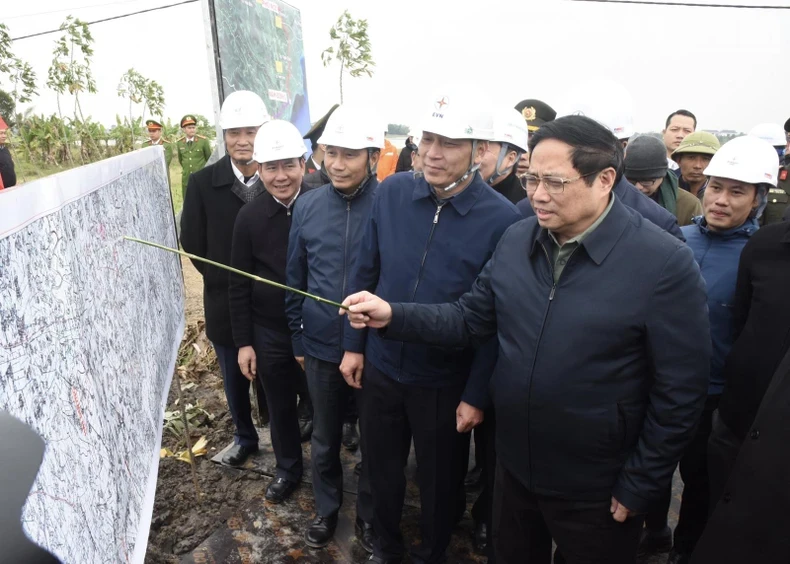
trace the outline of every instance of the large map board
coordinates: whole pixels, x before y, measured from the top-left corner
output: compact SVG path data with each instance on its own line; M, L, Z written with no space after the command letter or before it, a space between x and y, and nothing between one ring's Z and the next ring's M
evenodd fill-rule
M310 127L310 121L305 70L301 19L299 10L280 0L207 0L210 4L210 25L214 43L218 86L217 113L222 100L230 93L239 90L251 90L262 97L272 117L290 121L304 134Z
M171 199L161 147L152 147L38 180L0 193L0 408L31 425L47 443L43 463L23 511L23 526L30 537L68 564L143 562L153 507L164 409L183 328L183 281L178 256L122 240L126 234L176 248L177 244Z

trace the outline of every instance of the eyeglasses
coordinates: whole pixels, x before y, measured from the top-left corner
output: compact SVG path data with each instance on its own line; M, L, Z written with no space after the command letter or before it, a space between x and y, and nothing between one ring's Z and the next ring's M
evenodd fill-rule
M652 189L658 181L663 180L663 178L658 178L643 180L633 180L627 178L628 181L635 186L640 186L646 189Z
M542 182L546 191L551 194L556 194L563 193L565 185L587 177L599 174L603 170L599 170L594 172L582 175L569 179L553 176L546 176L542 177L529 173L519 176L520 183L525 190L530 194L536 192L539 185Z

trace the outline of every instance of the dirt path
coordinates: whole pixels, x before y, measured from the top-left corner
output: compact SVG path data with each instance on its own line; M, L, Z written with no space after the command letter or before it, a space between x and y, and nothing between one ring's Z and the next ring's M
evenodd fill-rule
M203 285L201 276L188 259L182 257L182 262L186 294L185 303L186 330L168 400L167 413L181 409L177 402L177 383L181 383L184 402L188 406L187 415L191 417L191 437L194 444L201 436L208 440L207 455L196 458L196 469L201 496L198 500L193 483L189 464L174 457L161 458L147 554L145 560L147 564L179 563L179 557L195 548L251 498L262 493L266 484L263 477L255 473L237 471L214 464L209 459L233 440L233 425L224 395L222 380L213 351L203 332L204 318L202 295ZM176 453L185 449L184 440L181 434L172 430L166 419L162 447Z

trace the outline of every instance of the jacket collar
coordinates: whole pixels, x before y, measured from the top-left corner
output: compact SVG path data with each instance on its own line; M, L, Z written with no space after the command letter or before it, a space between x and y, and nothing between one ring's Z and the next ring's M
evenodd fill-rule
M378 182L375 172L368 177L368 178L360 187L351 194L346 194L338 190L330 183L333 192L342 199L347 201L351 201L363 195L368 189L376 186ZM323 174L323 168L322 170L322 176Z
M212 185L216 188L233 185L236 179L236 177L233 171L230 156L226 154L223 158L219 160L215 163L212 178Z
M482 179L479 172L475 172L472 182L461 192L450 198L445 201L453 206L460 215L465 216L472 208L484 190L491 189ZM415 175L415 187L412 198L413 201L425 198L436 198L433 188L425 179L422 175Z
M697 226L702 234L708 237L714 237L726 240L741 237L750 237L759 229L759 225L757 219L748 219L741 225L726 231L714 231L709 228L704 216L697 216L691 219Z
M600 225L584 238L580 245L585 248L588 255L597 265L601 264L612 250L631 220L632 214L619 198L612 194L613 201L611 209ZM550 238L547 229L539 228L539 232L535 238L530 255L535 252L539 242L547 249Z

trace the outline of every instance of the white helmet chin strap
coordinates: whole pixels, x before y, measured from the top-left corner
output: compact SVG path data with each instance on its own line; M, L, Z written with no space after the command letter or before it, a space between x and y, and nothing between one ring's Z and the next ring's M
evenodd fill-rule
M465 173L457 180L446 187L441 189L445 192L451 191L452 190L464 182L472 176L478 170L480 165L474 163L475 154L478 144L478 140L473 140L471 157L470 160L470 164Z
M516 153L516 159L515 163L517 163L521 155L519 151L515 147L510 145L507 143L502 143L501 147L493 174L487 179L485 179L488 184L493 186L493 182L509 174L515 165L512 165L501 171L502 164L508 153L515 151Z

